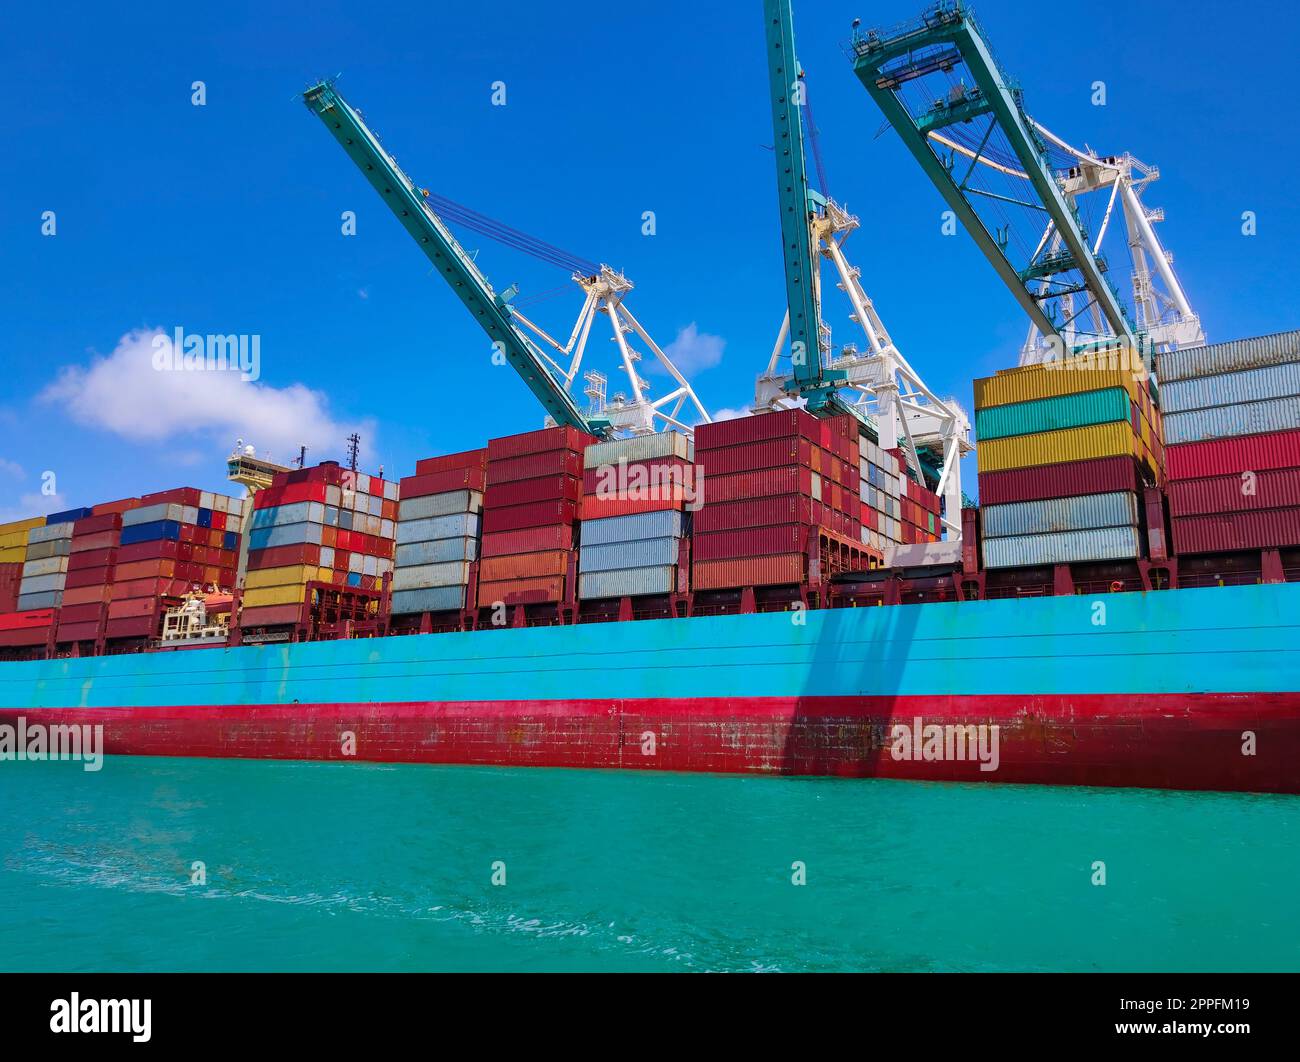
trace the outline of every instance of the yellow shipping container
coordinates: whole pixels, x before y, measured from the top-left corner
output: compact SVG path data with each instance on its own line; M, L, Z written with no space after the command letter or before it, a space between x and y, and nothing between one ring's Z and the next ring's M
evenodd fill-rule
M1078 357L1051 363L1003 370L990 377L976 379L973 384L976 410L1002 405L1123 386L1134 401L1139 401L1140 392L1146 385L1147 374L1140 362L1135 366L1128 365L1118 354L1109 360L1103 355L1092 357Z
M26 559L26 545L20 545L10 548L0 548L0 564L24 563Z
M46 521L46 517L37 517L0 524L0 537L16 532L25 532L35 527L45 526Z
M242 600L243 607L248 608L265 606L299 604L304 600L306 591L303 585L257 588L245 591Z
M245 585L246 590L258 589L272 587L301 586L310 581L322 579L328 581L332 575L332 569L323 569L310 565L297 565L250 571L246 574Z
M1118 422L984 441L979 444L977 454L978 469L984 473L1130 454L1142 458L1145 448L1142 440L1127 422Z
M17 548L25 549L28 542L28 531L24 531L0 533L0 550L5 550Z

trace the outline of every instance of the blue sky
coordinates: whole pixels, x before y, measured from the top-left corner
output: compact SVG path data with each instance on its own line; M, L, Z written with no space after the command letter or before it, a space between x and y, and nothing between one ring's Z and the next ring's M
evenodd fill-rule
M225 3L206 12L168 3L10 10L0 42L0 92L6 102L8 164L0 173L0 519L186 484L221 489L226 455L237 434L285 459L294 440L311 442L310 458L340 457L348 430L362 432L366 466L409 475L417 458L540 426L540 407L510 369L492 365L482 333L298 96L311 80L331 74L419 183L580 255L622 267L637 285L628 305L664 344L692 325L714 356L688 340L684 347L714 364L693 377L710 410L746 406L784 310L759 2L625 4L344 5L326 1L300 5ZM1298 33L1272 4L1232 18L1244 46L1221 68L1222 16L1197 17L1187 3L1101 4L1079 9L985 1L976 8L1004 66L1023 83L1030 112L1067 139L1106 153L1130 151L1163 172L1145 199L1168 214L1159 230L1211 340L1295 328L1293 254L1300 235L1291 189L1296 152L1285 114ZM940 234L940 198L883 122L839 49L854 16L889 26L919 13L915 0L868 4L822 0L796 6L797 45L808 74L832 193L863 219L847 247L897 344L935 388L971 406L971 379L1014 363L1026 321L967 237ZM256 384L167 392L132 367L152 328L261 336L261 378ZM467 233L494 285L518 281L526 294L566 284L566 275ZM534 308L540 324L567 332L580 304L575 291ZM845 305L827 303L838 340L850 338ZM341 236L341 211L357 211L358 235ZM57 498L39 496L44 471L57 474ZM1257 213L1258 235L1241 235L1242 211ZM506 82L507 107L491 106L492 82ZM1093 81L1107 82L1107 106L1091 104ZM42 212L55 211L57 236L41 235ZM206 106L191 105L191 84L206 83ZM655 211L657 235L640 233L645 210Z

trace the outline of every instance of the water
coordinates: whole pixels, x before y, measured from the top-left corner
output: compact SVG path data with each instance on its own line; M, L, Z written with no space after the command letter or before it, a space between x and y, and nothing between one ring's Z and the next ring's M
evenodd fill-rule
M607 772L118 758L94 775L71 763L0 763L0 968L8 970L1105 970L1300 970L1300 906L1293 901L1300 860L1300 799L1290 797ZM206 884L190 884L194 861L206 864ZM492 885L493 862L505 862L506 885ZM806 866L807 885L792 885L795 861ZM1106 885L1091 884L1097 859L1105 862Z

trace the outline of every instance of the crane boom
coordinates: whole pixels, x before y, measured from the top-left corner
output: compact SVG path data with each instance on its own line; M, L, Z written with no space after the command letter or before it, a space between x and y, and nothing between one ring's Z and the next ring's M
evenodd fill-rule
M328 80L311 87L302 95L307 108L319 117L443 277L558 425L569 425L593 434L601 434L609 427L603 422L594 422L585 417L561 381L557 380L515 321L507 295L498 295L453 235L361 118Z

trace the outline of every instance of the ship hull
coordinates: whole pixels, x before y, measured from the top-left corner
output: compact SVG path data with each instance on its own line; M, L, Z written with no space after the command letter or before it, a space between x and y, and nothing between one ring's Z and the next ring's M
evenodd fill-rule
M1300 793L1300 586L1280 585L1003 602L974 602L465 633L0 665L0 724L103 724L105 752L119 754L725 772Z

